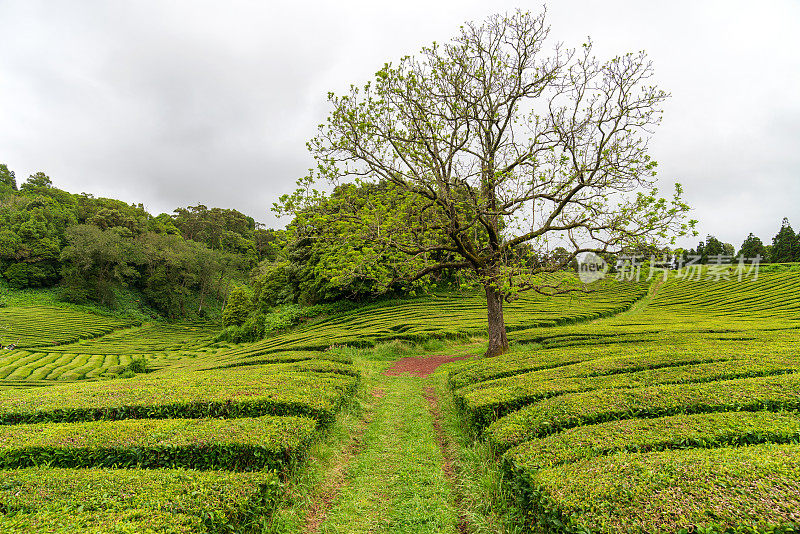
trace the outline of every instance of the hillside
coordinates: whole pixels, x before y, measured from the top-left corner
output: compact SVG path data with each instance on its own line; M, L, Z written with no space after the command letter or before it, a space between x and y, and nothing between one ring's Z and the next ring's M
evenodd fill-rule
M480 296L467 292L385 301L323 317L255 343L235 345L213 341L220 327L201 323L140 323L95 313L91 309L17 299L0 313L0 326L20 339L19 348L0 353L0 523L4 532L104 532L111 521L120 532L298 532L313 527L360 533L380 517L396 532L460 532L494 522L505 503L480 492L507 492L521 509L511 522L537 532L669 532L705 528L707 532L796 524L799 418L800 275L792 267L762 273L756 281L670 280L639 285L607 280L594 293L550 298L528 294L506 307L512 351L498 358L479 358L484 320ZM462 356L430 376L388 372L403 355L410 370L433 351L439 364ZM493 468L507 486L487 486ZM475 455L486 443L494 456ZM484 472L484 482L474 482L472 473ZM473 430L459 430L461 419Z
M673 532L704 528L711 532L795 524L797 520L798 439L800 315L800 277L797 270L762 273L756 281L686 281L674 278L653 288L643 304L614 317L587 324L528 331L527 338L539 342L502 357L461 365L448 376L458 404L499 456L527 510L530 524L544 532Z

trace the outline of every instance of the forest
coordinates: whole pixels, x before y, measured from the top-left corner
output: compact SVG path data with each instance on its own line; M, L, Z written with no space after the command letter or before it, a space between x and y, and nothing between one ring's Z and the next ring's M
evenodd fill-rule
M153 315L166 319L220 317L230 295L230 307L222 318L231 340L256 340L271 330L270 323L277 321L278 327L327 310L344 309L352 303L365 303L388 296L411 296L434 289L474 287L475 282L457 270L434 273L421 279L409 280L412 261L401 252L372 246L367 237L353 237L346 226L329 224L346 213L358 220L372 195L386 185L341 186L298 211L284 230L272 230L236 210L200 205L177 208L170 214L151 215L142 205L59 190L45 173L37 172L19 185L13 170L0 163L0 274L9 288L53 288L64 301L116 308L120 299L140 303ZM761 257L761 263L800 262L800 236L785 217L776 235L765 242L751 232L738 247L709 235L693 249L645 249L634 251L648 255L697 255L705 265L719 257ZM524 253L538 263L557 262L567 251L557 248L548 254ZM401 195L392 209L401 210L404 201Z

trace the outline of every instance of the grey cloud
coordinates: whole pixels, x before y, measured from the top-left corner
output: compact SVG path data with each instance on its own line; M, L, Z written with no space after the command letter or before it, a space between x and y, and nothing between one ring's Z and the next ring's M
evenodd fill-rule
M58 187L141 202L155 213L194 203L236 208L268 224L280 225L267 210L312 165L304 144L327 114L326 91L344 91L350 83L364 83L382 64L454 35L459 23L517 7L519 2L425 1L385 4L364 1L283 3L240 1L76 1L67 3L7 0L0 3L4 32L0 57L0 158L22 178L41 169L49 173ZM548 4L553 38L575 47L590 34L601 57L645 48L654 61L659 83L673 94L652 144L664 187L681 180L701 225L701 234L713 233L737 246L750 230L768 241L785 215L800 229L800 98L795 92L800 83L799 37L800 5L789 0L760 4L738 1L636 2L632 0L566 0ZM521 7L537 11L541 2L525 2Z

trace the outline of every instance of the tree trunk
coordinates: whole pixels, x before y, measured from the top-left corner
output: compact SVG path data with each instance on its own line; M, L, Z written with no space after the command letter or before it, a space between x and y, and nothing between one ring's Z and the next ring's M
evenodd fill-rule
M488 331L488 348L485 357L497 356L507 352L509 347L503 313L503 298L501 293L491 285L485 285L487 301Z

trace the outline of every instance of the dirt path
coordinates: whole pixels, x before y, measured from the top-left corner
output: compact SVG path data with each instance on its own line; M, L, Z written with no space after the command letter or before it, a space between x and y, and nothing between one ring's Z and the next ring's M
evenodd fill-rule
M402 358L394 363L392 366L383 373L386 376L400 376L404 373L408 373L410 376L419 377L426 377L430 375L440 366L444 364L468 358L470 356L464 356L430 355L432 356L412 357Z

